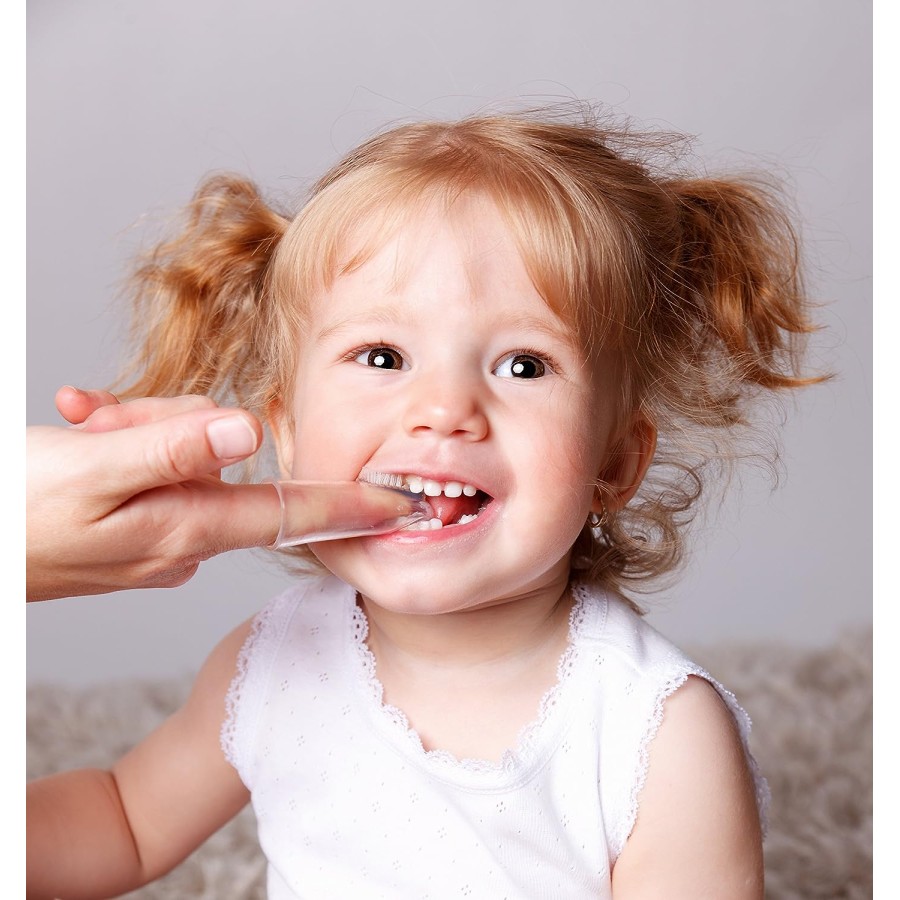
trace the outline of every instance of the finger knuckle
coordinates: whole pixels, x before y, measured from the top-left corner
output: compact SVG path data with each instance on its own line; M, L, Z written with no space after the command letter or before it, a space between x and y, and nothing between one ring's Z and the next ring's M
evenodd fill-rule
M178 423L173 423L170 429L159 436L150 449L149 463L161 480L170 481L185 481L194 476L194 463L196 455L196 444L193 434L185 427Z
M178 587L190 581L196 573L199 567L199 561L186 564L176 570L169 572L162 586L167 587Z
M156 548L152 558L146 561L139 579L143 586L162 587L174 587L185 583L194 576L202 559L182 545L177 535L166 535Z
M113 430L117 428L122 418L121 409L118 405L108 405L99 407L88 415L83 424L83 430L99 432Z
M188 394L180 396L179 400L183 402L185 406L194 409L212 409L217 408L216 402L208 396L197 394Z

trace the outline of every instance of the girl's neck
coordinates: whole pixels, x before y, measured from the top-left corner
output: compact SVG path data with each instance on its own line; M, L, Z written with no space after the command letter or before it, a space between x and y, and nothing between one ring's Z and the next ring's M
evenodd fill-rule
M573 602L567 577L521 596L478 608L432 616L397 613L383 608L360 595L358 601L369 622L368 645L378 661L391 660L393 665L454 669L490 668L533 658L535 654L557 645L564 648L568 635L568 621Z
M369 618L368 646L375 658L384 704L401 710L425 749L447 751L458 759L474 759L498 762L506 751L515 749L524 726L537 721L541 699L556 682L561 658L569 638L569 617L573 602L566 578L537 592L477 609L430 616L395 614L363 599L359 601Z

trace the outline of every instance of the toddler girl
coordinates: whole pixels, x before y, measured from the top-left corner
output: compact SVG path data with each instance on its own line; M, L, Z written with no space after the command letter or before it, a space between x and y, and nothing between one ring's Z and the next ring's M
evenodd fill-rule
M689 898L762 896L761 825L767 790L746 747L750 721L729 693L649 626L624 591L673 568L679 557L679 532L700 492L703 435L726 433L744 421L744 402L762 391L797 387L796 342L809 329L799 283L794 233L767 191L744 182L664 174L641 161L633 137L585 122L522 114L403 125L365 142L322 178L297 216L280 215L240 177L213 177L197 191L183 233L155 249L137 272L138 321L145 333L133 395L227 392L269 421L284 476L307 480L396 482L428 496L432 520L389 535L326 542L302 553L306 574L212 651L185 706L111 768L56 775L29 786L30 897L107 897L164 874L252 800L266 857L269 897Z

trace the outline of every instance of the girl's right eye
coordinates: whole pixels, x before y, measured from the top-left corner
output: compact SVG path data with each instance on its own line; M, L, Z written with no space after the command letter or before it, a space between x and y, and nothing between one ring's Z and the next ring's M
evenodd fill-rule
M364 349L352 357L354 361L366 366L386 370L401 370L407 366L401 354L394 348L379 346Z

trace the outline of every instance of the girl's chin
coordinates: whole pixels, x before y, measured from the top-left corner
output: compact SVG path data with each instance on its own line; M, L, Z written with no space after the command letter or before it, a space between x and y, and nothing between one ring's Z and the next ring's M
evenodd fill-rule
M491 579L480 578L456 567L452 570L436 573L429 567L410 566L402 573L397 572L396 567L382 568L378 566L353 566L334 573L353 586L364 599L366 606L371 605L390 613L401 615L432 616L497 607L517 600L547 594L560 594L568 582L568 561L559 561L546 570L534 573L527 583L522 584L520 570L506 578L495 570Z
M392 567L352 565L348 566L333 565L329 567L334 574L353 587L363 599L365 607L373 606L386 612L399 615L432 616L457 612L482 605L492 605L493 593L487 585L464 578L451 579L447 577L433 576L429 570L414 566L400 574Z
M381 610L400 615L432 616L457 612L477 606L480 598L472 592L472 586L455 588L446 584L426 582L392 582L387 590L383 579L361 578L356 583L358 593L363 598L365 606L373 605Z

